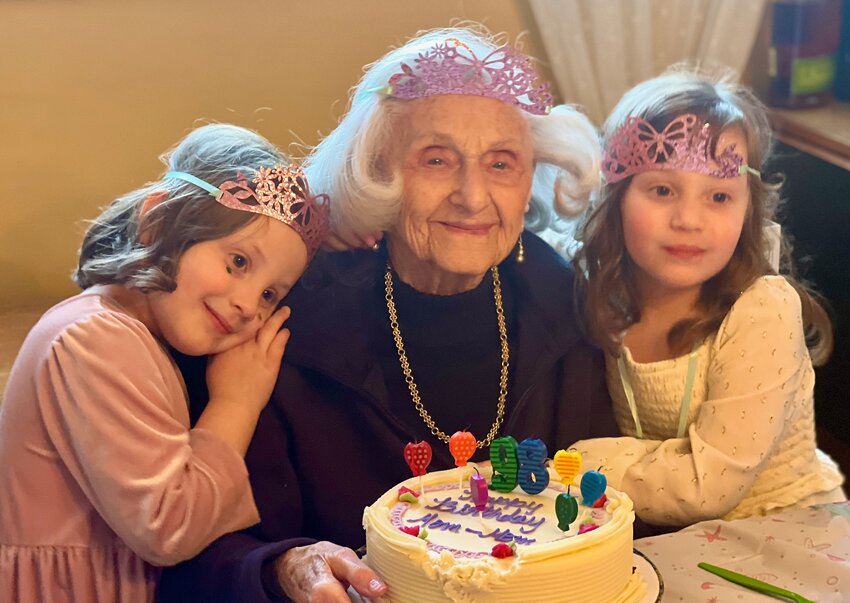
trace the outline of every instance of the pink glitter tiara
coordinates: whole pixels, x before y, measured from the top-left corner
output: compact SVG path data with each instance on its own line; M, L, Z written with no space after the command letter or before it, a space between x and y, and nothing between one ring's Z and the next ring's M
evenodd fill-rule
M497 48L480 60L468 45L457 39L450 38L443 43L436 43L416 58L413 68L404 62L400 64L401 72L390 77L387 87L380 89L391 97L408 100L443 94L456 94L486 96L514 105L530 113L537 115L549 114L553 102L549 83L541 81L529 57L508 45Z
M314 255L328 232L329 224L329 212L328 197L324 195L313 196L310 192L306 179L300 166L279 164L269 168L258 168L252 181L256 186L252 189L245 177L239 174L236 181L227 181L216 187L186 172L170 171L164 175L192 183L207 191L221 204L232 209L260 214L284 222L299 234L307 247L309 258Z
M614 183L641 172L657 170L679 170L700 173L719 178L733 178L746 172L759 176L759 172L744 163L743 156L735 152L735 144L731 144L718 155L712 156L710 147L711 135L709 124L699 125L697 116L693 114L684 114L672 119L661 132L656 131L651 124L642 118L630 117L613 135L603 151L602 170L607 183Z

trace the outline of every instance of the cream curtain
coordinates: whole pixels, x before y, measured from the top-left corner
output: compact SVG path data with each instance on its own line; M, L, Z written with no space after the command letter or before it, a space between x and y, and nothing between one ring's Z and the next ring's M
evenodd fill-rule
M555 81L565 102L578 104L598 126L624 92L637 83L660 73L669 65L684 60L703 65L724 65L743 72L752 50L768 0L529 0L543 41Z

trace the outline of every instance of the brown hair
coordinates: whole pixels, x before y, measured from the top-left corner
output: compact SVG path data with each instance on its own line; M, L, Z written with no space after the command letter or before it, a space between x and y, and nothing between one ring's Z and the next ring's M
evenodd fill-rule
M728 73L711 75L678 66L627 91L604 125L603 146L628 117L642 117L659 131L678 115L691 112L710 125L714 145L722 130L739 127L747 140L749 164L757 168L769 158L772 144L770 127L764 106L749 89L734 82ZM577 293L590 337L611 354L618 355L623 332L640 320L640 299L634 278L633 267L625 246L621 213L621 200L631 181L631 177L603 187L598 200L581 226L579 237L582 244L573 261L577 272ZM759 277L773 273L766 257L767 242L763 232L764 221L774 219L783 177L777 176L768 181L749 175L750 203L738 243L729 262L718 274L702 284L698 301L699 317L681 320L668 332L668 345L680 354L716 331L741 293ZM832 332L830 320L814 292L794 278L790 244L783 238L780 272L800 295L807 344L815 364L824 363L832 350Z
M195 184L164 177L112 201L90 225L81 244L78 267L72 278L82 289L98 284L116 283L145 290L174 291L179 261L185 251L194 244L227 236L256 219L258 214L230 209L220 204L206 191ZM224 182L237 180L238 175L250 175L260 167L268 167L286 160L275 146L255 132L229 124L212 124L195 129L161 158L168 171L186 172L216 186ZM140 217L141 209L146 199L157 192L166 192L166 198ZM142 231L154 234L147 243L142 241Z

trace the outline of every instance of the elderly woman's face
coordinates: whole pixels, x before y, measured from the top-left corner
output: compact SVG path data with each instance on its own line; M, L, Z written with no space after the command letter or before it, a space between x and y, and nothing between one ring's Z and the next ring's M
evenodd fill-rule
M432 283L450 281L452 275L477 282L492 266L502 261L516 244L529 200L534 167L532 141L528 124L517 109L495 99L465 95L440 95L406 102L395 125L396 132L391 163L400 168L403 180L403 196L400 215L390 234L390 250L397 269L415 287L417 279Z

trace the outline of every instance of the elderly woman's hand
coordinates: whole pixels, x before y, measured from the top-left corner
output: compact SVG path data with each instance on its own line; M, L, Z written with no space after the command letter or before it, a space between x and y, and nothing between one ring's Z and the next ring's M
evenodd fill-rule
M365 235L347 234L343 235L335 232L329 232L322 243L322 248L331 251L346 251L361 248L375 248L377 244L383 237L383 232L378 232Z
M307 546L292 548L275 561L275 570L277 578L287 596L296 603L308 602L313 603L349 603L350 599L346 591L349 585L360 595L370 599L384 595L388 587L375 573L363 563L351 549L342 547L326 541Z

